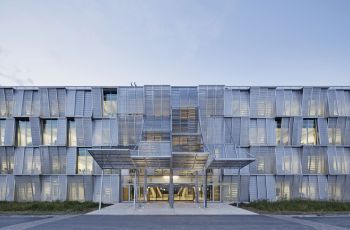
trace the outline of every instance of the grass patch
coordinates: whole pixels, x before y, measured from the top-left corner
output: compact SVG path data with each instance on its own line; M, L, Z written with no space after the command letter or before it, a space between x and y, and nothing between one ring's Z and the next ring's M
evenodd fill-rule
M287 214L308 214L312 213L314 214L337 213L350 213L350 202L325 201L321 201L298 199L300 200L282 200L273 202L264 200L256 201L249 203L240 205L240 207L253 211L262 213Z
M98 209L98 203L92 202L65 201L43 202L12 202L0 201L0 214L24 214L39 215L62 214L75 214L86 213ZM107 204L102 206L108 206Z

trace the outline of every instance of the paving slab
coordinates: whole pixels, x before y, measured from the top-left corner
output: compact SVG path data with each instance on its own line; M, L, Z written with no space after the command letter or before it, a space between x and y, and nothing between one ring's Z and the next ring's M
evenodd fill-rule
M162 202L158 202L154 203L143 203L137 204L135 209L134 204L130 203L120 203L109 206L102 209L87 213L87 215L257 215L256 213L243 209L235 207L226 203L208 203L208 207L204 208L202 204L192 203L175 203L174 208L170 208L168 203Z

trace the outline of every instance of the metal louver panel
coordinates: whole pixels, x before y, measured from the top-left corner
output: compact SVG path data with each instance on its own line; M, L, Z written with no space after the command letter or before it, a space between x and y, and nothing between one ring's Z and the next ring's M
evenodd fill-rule
M171 87L171 106L174 108L189 108L189 107L193 108L198 107L198 95L197 88L195 87Z
M22 114L22 107L23 103L24 91L22 90L15 90L14 99L15 99L14 104L14 116L21 116Z
M266 176L266 199L272 201L276 200L276 191L275 176Z
M84 112L85 96L85 91L83 90L78 90L76 91L75 100L75 116L79 117L83 117L84 116Z
M40 112L41 116L48 117L50 117L50 111L49 100L48 89L46 88L41 88L40 90L39 88L40 100Z
M57 145L64 146L66 145L67 139L67 119L65 118L59 118L57 124Z
M52 89L48 89L48 97L49 101L50 115L52 117L59 117L59 107L58 98L57 89L50 88Z
M103 98L102 97L102 88L93 88L92 91L92 104L93 112L92 110L93 116L93 117L97 118L102 117L102 110L103 112L102 102Z
M16 183L15 190L15 201L40 201L41 196L41 192L40 180L39 176L16 176L15 179L15 185Z
M327 145L328 143L328 133L327 120L324 118L319 118L317 119L318 131L320 145Z
M92 176L83 176L84 186L85 201L92 201L93 197L93 180Z
M84 143L85 138L84 140L84 130L83 119L81 118L77 118L75 119L76 125L76 134L77 142L77 146L82 146L86 145Z
M144 110L144 88L142 87L120 87L118 88L117 103L117 108L118 114L124 114L122 115L133 114L143 114Z
M92 98L91 91L84 91L84 105L83 116L86 117L92 117Z
M257 181L257 177L255 176L250 176L249 187L249 194L250 202L257 200L258 198Z
M7 119L6 120L5 135L4 140L4 144L7 146L12 146L14 145L15 135L14 137L15 131L15 119L11 118L9 118Z
M24 148L17 148L15 149L14 164L14 174L17 175L21 174L23 173L24 155Z
M50 155L48 147L40 147L41 156L42 164L42 173L45 174L49 174L53 173L51 171L51 166L50 168L51 164Z
M301 130L302 132L303 119L300 117L294 117L293 125L292 136L292 145L299 146L301 143Z
M277 89L276 92L276 115L279 116L283 116L285 115L284 100L284 90L280 89Z
M319 176L317 177L318 181L319 198L319 199L324 200L326 200L328 197L328 192L327 194L328 189L328 185L327 178L326 176Z
M83 118L82 121L83 119L84 139L84 144L82 145L87 146L92 146L92 123L91 118Z
M67 172L67 175L72 175L76 174L77 155L77 148L67 148L67 164L66 168Z
M267 145L276 145L276 124L274 119L266 119L266 131L267 141Z
M257 186L258 196L258 200L265 200L267 199L267 195L266 180L266 176L257 176Z
M66 107L66 116L69 117L73 117L75 116L75 112L76 92L75 90L67 90Z
M118 189L119 180L119 176L113 175L103 176L102 200L103 203L112 203L119 202L119 193L117 187ZM101 176L97 176L95 177L94 178L94 191L93 200L94 202L98 202L100 198L100 190Z
M60 89L57 89L58 106L59 112L59 117L63 117L65 116L66 108L66 97L67 97L66 93L66 89L62 89L64 88Z
M41 145L41 135L40 118L38 117L30 117L31 132L32 138L32 144L33 146L37 146Z

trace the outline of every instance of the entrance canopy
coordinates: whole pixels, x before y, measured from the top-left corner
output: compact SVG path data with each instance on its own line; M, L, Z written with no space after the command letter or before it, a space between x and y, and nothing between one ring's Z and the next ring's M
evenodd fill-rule
M89 149L88 151L97 163L102 169L126 169L149 168L169 168L187 170L185 169L196 170L200 170L208 168L232 168L239 169L244 167L255 160L254 158L216 158L206 152L174 152L171 154L158 156L154 155L148 156L142 156L137 154L133 154L133 150L127 149Z
M172 167L178 169L189 169L200 170L204 168L207 162L209 154L204 152L174 152L172 155Z
M97 163L102 169L124 169L147 168L170 168L170 162L171 156L146 156L132 155L130 149L89 149L88 151Z

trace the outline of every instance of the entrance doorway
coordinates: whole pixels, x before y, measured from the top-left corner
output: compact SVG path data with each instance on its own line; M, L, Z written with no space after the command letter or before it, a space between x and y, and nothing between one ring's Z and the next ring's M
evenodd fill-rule
M147 201L168 201L169 199L169 185L167 184L149 184L147 187ZM195 201L195 186L190 184L175 184L174 187L174 201Z
M169 193L168 184L153 184L147 186L147 200L150 201L168 201L169 197Z
M175 184L174 187L174 201L194 201L195 199L195 187L194 185L184 184Z

